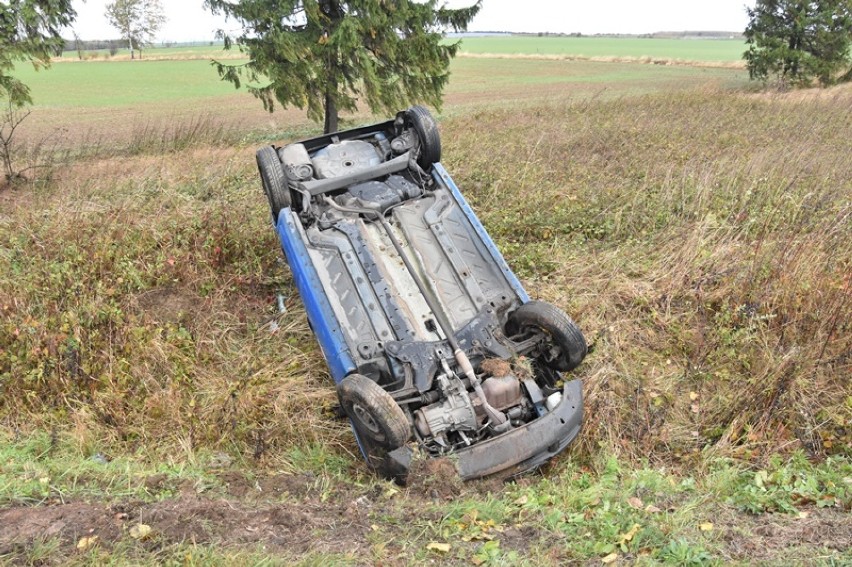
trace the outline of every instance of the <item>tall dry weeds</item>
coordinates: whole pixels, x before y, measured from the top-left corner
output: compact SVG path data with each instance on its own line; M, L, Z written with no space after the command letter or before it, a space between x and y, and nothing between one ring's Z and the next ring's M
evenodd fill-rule
M814 455L848 451L852 422L852 359L852 289L852 186L850 98L802 102L756 100L730 93L706 92L607 102L580 103L482 114L456 121L449 164L488 226L536 293L563 305L595 341L595 350L580 373L586 382L587 416L581 443L584 452L595 453L601 444L635 457L688 459L706 449L749 458L800 447Z
M849 98L796 102L721 92L690 92L605 101L555 101L513 109L477 111L442 122L445 162L532 295L555 301L575 316L595 348L577 374L585 382L586 425L573 454L593 457L602 449L633 457L688 462L704 450L752 459L801 446L815 456L848 450L852 428L850 299L852 176ZM170 152L92 159L62 170L50 188L0 202L0 420L20 427L32 422L73 428L83 444L106 440L132 447L152 444L176 453L223 446L257 457L285 446L330 442L355 451L345 424L332 418L333 390L269 226L250 150L176 146L169 133L144 137L165 140ZM287 314L276 314L276 294L287 295Z

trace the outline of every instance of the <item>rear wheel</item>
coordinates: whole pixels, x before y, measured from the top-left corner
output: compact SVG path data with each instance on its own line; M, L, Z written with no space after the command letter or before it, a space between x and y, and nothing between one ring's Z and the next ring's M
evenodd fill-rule
M291 198L284 171L277 153L272 146L265 146L256 151L256 160L261 179L264 192L267 197L271 211L273 223L277 223L278 216L281 210L291 205Z
M587 354L587 345L581 331L568 315L552 304L540 301L529 301L510 314L506 326L506 332L509 337L531 332L543 333L547 335L550 343L549 348L545 348L538 358L544 364L548 367L558 371L570 371L577 367Z
M375 382L360 374L351 374L342 380L337 388L340 404L353 422L359 434L365 436L370 442L390 452L404 445L410 437L410 426L405 414L389 393Z
M419 138L420 144L420 150L417 162L424 170L428 171L434 163L439 162L441 158L441 146L440 137L436 122L429 111L424 106L416 105L409 108L406 112L406 116L412 125Z

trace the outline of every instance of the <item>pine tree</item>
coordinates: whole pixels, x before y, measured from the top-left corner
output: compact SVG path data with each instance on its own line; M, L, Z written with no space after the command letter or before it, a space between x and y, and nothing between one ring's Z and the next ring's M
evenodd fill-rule
M339 111L355 112L357 103L362 100L374 111L393 112L412 102L425 102L439 108L442 91L448 80L450 62L461 42L444 42L444 29L463 31L480 8L481 0L466 9L439 8L437 0L273 0L206 0L205 4L215 13L222 13L242 24L242 30L236 37L219 31L227 49L237 46L250 60L242 65L214 62L221 77L239 88L242 83L272 112L276 100L283 106L293 105L307 111L309 117L317 121L324 119L325 132L337 131Z
M799 86L809 86L816 79L823 87L837 82L852 80L852 72L850 68L850 47L852 43L852 0L757 0L755 7L747 10L750 21L745 31L746 43L750 46L744 55L751 78L765 82L772 78Z
M49 67L51 56L61 53L64 41L60 36L61 29L71 24L76 16L71 0L5 0L0 3L0 97L6 98L11 105L19 107L31 101L28 87L19 80L11 75L16 62L30 62L37 68Z

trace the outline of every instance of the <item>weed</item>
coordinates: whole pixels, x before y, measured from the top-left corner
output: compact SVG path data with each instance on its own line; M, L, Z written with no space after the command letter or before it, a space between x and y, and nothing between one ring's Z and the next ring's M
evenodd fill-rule
M85 149L38 191L3 194L0 209L0 502L7 505L97 499L153 499L223 490L220 474L230 466L260 480L271 471L312 471L308 512L328 509L328 517L306 527L319 542L346 526L356 526L359 556L333 550L277 552L289 560L359 562L368 556L387 563L435 560L544 564L594 561L613 556L644 562L797 561L813 553L842 563L847 546L852 410L847 377L852 373L850 187L848 92L802 100L711 90L612 98L557 99L449 112L441 125L448 168L532 295L555 302L571 313L595 347L576 375L584 382L585 427L574 447L536 476L496 491L460 486L449 502L407 492L384 498L390 488L365 481L359 453L347 424L333 417L334 389L273 236L248 146L227 147L231 139L266 139L264 132L221 132L215 124L145 130L134 150ZM253 550L233 551L165 538L149 548L132 542L98 546L73 558L81 562L177 562L189 552L200 563L259 561ZM762 547L755 532L797 536L791 546ZM70 544L62 539L58 553L50 542L28 546L38 557L63 554ZM152 489L144 479L163 474L167 480ZM448 542L449 552L426 548L430 542ZM785 533L768 532L766 513ZM286 314L277 312L277 294L285 296Z

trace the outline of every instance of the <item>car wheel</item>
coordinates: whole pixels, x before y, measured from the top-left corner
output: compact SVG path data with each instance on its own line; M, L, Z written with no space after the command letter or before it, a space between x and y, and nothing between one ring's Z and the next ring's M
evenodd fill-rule
M418 136L420 143L420 150L417 162L424 170L428 171L434 163L439 162L441 157L441 146L440 137L436 122L429 111L424 106L416 105L411 107L406 111L406 115Z
M351 374L342 380L337 388L340 404L353 422L359 434L367 437L370 441L388 451L399 448L407 442L411 435L409 423L403 411L390 394L375 382L360 374Z
M269 203L273 219L273 223L277 223L278 216L281 210L291 205L290 193L283 168L277 153L272 146L266 146L259 149L256 153L256 160L262 183L263 189Z
M527 332L542 332L549 336L552 346L549 350L545 351L539 358L546 366L558 371L569 371L577 367L587 354L587 345L582 333L575 323L563 311L552 304L540 301L529 301L510 314L506 326L507 336L512 336Z

